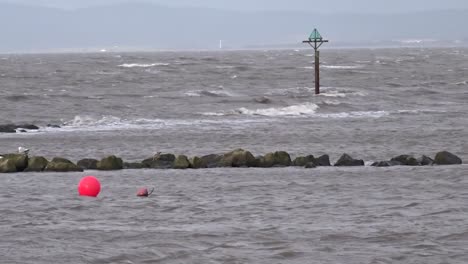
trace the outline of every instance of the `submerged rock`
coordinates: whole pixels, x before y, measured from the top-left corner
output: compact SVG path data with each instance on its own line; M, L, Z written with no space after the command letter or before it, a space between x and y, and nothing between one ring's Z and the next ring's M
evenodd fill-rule
M37 156L29 158L28 163L28 167L24 170L27 172L40 172L44 171L47 166L49 162L45 157L40 156Z
M98 160L94 159L83 159L79 161L78 160L77 165L84 170L97 170L97 168Z
M462 159L457 156L447 151L444 151L437 153L434 160L434 164L441 165L457 165L462 164Z
M334 166L364 166L364 161L362 160L358 160L353 158L349 155L347 154L343 154L340 158L335 164Z
M225 167L256 167L257 165L257 161L251 152L243 150L244 149L238 149L225 154L224 155L221 160L221 164Z
M190 167L190 163L186 155L180 155L175 159L173 167L175 169L188 169Z
M45 171L52 172L81 172L84 170L70 161L71 160L55 157L57 158L52 159L52 161L48 163L45 169Z
M311 162L307 163L304 167L308 169L312 168L316 168L317 167L314 162Z
M110 171L115 170L119 170L123 169L123 163L122 159L113 155L105 158L104 158L96 164L97 169L100 170Z

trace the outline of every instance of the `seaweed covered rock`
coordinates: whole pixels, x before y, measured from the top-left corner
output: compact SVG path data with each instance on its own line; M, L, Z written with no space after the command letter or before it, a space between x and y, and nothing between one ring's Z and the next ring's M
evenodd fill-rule
M224 155L221 160L221 164L225 167L255 167L257 166L257 162L255 158L252 154L251 152L243 150L244 149L238 149L233 151L232 151L225 154Z
M194 157L192 157L189 161L190 164L190 168L195 169L207 168L207 166L200 157L196 156Z
M112 171L113 170L119 170L123 169L123 160L113 155L105 158L104 158L96 164L98 170Z
M16 166L14 161L10 159L7 159L3 158L1 159L0 160L0 173L12 173L17 172Z
M174 162L173 168L176 169L188 169L190 167L190 163L187 156L183 155L178 155Z
M206 165L206 168L213 168L222 167L222 163L221 162L223 158L223 155L215 154L209 154L211 155L206 155L201 157L201 162Z
M293 166L298 166L303 167L310 163L313 163L316 167L317 162L314 156L313 155L309 155L304 157L303 156L297 157L293 162Z
M30 157L28 161L28 167L24 170L27 172L40 172L44 171L47 166L49 162L45 157L39 156L33 156L35 157Z
M84 170L83 169L76 165L74 163L67 159L57 157L52 159L47 165L44 171L53 172L81 172Z
M406 166L419 166L421 165L417 159L410 155L402 155L395 157L390 160L394 162L399 162L401 165Z
M145 167L149 168L160 169L168 169L173 168L174 162L176 158L175 155L171 154L158 154L153 157L143 160L142 163Z
M441 165L455 165L462 164L462 159L457 156L447 151L444 151L437 153L434 159L434 164Z
M364 166L364 161L362 160L358 160L353 158L349 155L345 153L340 158L335 164L334 166Z
M278 152L270 153L266 154L263 158L262 162L260 163L261 167L286 167L291 165L292 163L290 156L287 152L283 151L276 151Z
M12 160L14 163L16 167L16 171L19 172L21 172L25 170L28 166L28 156L24 154L4 154L6 155L2 155L4 160L5 159Z
M77 162L77 165L81 168L85 170L97 170L97 168L98 160L94 159L82 159Z

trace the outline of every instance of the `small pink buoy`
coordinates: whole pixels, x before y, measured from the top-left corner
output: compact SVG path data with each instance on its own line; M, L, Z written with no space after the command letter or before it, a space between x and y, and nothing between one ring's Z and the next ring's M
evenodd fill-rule
M139 197L147 197L151 195L153 193L154 189L154 188L150 190L149 192L147 188L142 188L138 190L137 195Z

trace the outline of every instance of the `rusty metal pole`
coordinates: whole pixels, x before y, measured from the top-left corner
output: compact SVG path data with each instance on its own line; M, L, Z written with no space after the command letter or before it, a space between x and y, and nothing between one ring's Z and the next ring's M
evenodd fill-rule
M320 94L320 59L319 60L320 53L318 49L316 49L315 52L315 94Z

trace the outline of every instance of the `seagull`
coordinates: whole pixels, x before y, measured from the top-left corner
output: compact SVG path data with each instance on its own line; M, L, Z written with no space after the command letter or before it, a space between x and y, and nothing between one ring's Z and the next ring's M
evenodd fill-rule
M29 151L29 149L22 147L18 147L18 153L21 154L28 155Z
M158 160L161 154L161 152L157 152L153 157L153 161L157 160L157 158Z

